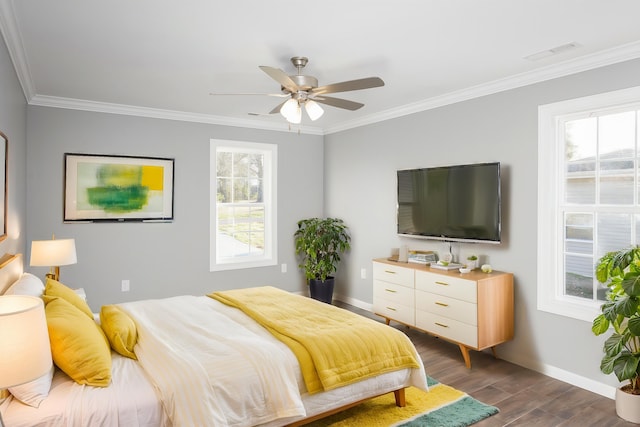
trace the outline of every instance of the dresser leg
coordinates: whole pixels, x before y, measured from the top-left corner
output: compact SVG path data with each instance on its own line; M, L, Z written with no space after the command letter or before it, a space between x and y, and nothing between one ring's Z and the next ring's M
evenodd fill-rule
M459 344L459 347L461 351L463 358L465 362L465 366L469 369L471 368L471 364L469 350L467 347L461 344Z
M496 351L496 347L494 346L491 347L492 353L494 358L498 359L497 353Z
M389 318L385 318L385 321L386 325L390 325L390 323L391 319Z

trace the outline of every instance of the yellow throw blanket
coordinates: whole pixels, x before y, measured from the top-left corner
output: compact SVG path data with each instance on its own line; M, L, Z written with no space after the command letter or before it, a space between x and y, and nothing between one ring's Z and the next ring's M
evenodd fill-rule
M362 379L405 368L419 368L414 346L402 332L383 324L334 306L272 287L266 286L211 293L207 295L221 302L239 309L270 331L273 335L289 346L299 361L306 386L309 393L329 390L356 382Z

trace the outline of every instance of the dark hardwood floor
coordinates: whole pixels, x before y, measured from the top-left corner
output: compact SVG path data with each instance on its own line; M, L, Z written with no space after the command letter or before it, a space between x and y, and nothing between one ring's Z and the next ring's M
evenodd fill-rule
M619 419L615 412L615 401L503 360L495 359L490 352L471 352L472 369L466 369L458 346L399 324L392 322L392 326L406 333L416 347L422 358L427 374L439 381L463 391L482 402L498 407L501 412L478 423L474 427L520 426L563 427L575 426L586 427L630 427L638 425ZM369 317L382 321L379 317L358 308L336 301L335 304ZM498 357L500 349L498 345Z

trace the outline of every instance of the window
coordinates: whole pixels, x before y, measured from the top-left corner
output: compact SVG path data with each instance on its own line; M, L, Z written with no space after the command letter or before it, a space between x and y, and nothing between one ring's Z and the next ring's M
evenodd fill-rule
M608 252L640 243L640 139L638 135L640 124L640 87L618 91L539 107L538 186L538 309L591 322L599 312L599 307L605 298L607 288L595 279L594 269L599 258Z
M210 149L210 271L277 265L276 247L276 187L277 146L270 144L261 144L235 141L211 140Z

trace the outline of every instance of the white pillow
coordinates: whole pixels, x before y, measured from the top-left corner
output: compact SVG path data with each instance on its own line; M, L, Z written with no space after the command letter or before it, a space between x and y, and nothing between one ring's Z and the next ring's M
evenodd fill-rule
M17 280L9 287L5 293L5 295L29 295L41 298L44 292L45 286L41 279L34 275L29 273L23 273L21 277Z
M48 373L30 382L9 388L9 391L14 397L27 405L37 408L48 395L50 390L53 376L55 368L52 363L52 366Z

